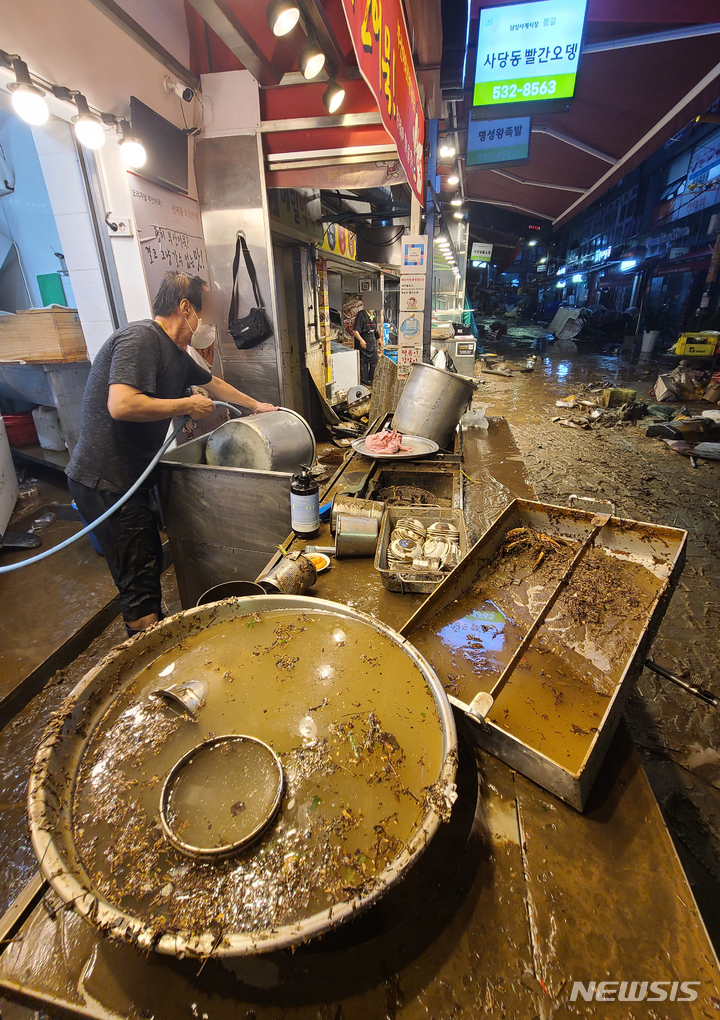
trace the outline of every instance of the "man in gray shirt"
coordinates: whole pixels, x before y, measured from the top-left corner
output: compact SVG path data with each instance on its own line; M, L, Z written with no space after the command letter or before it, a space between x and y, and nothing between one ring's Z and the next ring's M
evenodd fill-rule
M235 403L255 413L276 410L274 405L258 402L202 368L188 354L186 348L201 328L202 295L206 286L201 278L173 272L165 278L153 303L153 319L135 322L115 332L103 346L92 364L85 392L80 436L66 470L70 492L84 520L92 523L133 484L163 444L171 417L186 415L198 420L213 412L213 400L203 395L182 396L192 385L202 386L215 399ZM123 616L129 634L145 629L161 619L161 587L162 551L157 517L151 497L152 476L122 507L94 530L120 594Z

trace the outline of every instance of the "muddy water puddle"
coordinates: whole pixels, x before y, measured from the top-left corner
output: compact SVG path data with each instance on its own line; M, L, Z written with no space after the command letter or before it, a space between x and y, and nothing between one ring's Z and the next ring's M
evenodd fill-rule
M410 638L436 671L447 692L468 705L482 691L495 698L487 717L496 725L573 772L580 770L635 646L645 628L653 604L663 584L647 567L609 554L607 550L592 547L576 567L570 581L508 680L498 689L498 680L518 649L533 619L537 617L581 545L575 541L558 550L547 543L517 550L507 541L497 558L481 572L469 592L445 608Z
M217 925L224 930L261 932L277 925L294 922L371 889L378 876L416 834L442 766L442 737L435 700L420 671L399 646L361 622L316 611L276 610L217 624L182 642L141 670L110 709L90 740L80 770L74 801L75 842L92 885L116 906L162 929L200 932ZM159 797L164 777L182 755L208 737L234 733L253 736L270 745L281 760L286 785L278 819L255 846L240 856L219 864L201 863L182 856L165 841L159 823ZM156 687L195 679L207 682L207 697L196 724L175 714L168 705L149 696ZM231 810L246 801L240 789L234 798L225 798Z

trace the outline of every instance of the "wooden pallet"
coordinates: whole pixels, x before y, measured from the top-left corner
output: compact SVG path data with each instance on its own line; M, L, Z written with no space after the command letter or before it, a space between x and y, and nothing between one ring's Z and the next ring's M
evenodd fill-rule
M88 356L84 337L77 310L56 307L21 311L14 315L0 315L0 362L66 362L87 360Z

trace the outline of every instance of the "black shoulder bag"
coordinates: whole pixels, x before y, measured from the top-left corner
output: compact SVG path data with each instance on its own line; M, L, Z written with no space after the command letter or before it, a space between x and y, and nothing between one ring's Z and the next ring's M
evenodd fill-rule
M237 348L241 350L249 349L257 345L267 338L273 335L273 328L264 309L259 289L255 268L244 237L239 234L236 243L236 249L233 264L233 277L232 294L228 318L228 330L232 337ZM237 319L238 287L237 281L241 246L246 267L252 285L256 306L251 309L247 316Z

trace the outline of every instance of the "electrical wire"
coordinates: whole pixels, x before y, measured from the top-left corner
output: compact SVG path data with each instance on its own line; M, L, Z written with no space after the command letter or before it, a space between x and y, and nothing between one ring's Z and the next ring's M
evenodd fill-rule
M176 437L186 426L188 418L184 418L183 422L177 427L165 442L138 478L116 503L101 515L93 522L56 546L32 557L14 564L0 566L0 574L12 572L43 560L69 546L92 531L125 504L147 478ZM235 406L222 401L214 401L215 405L226 407L238 414L241 414Z

